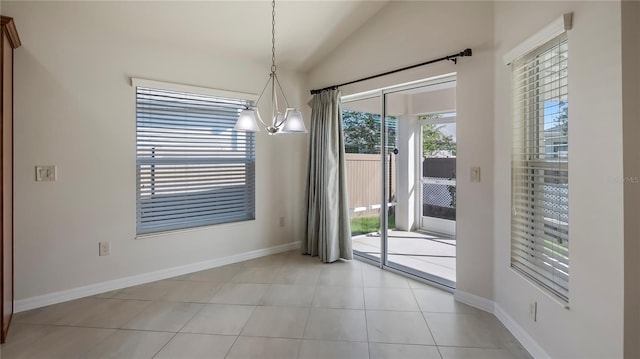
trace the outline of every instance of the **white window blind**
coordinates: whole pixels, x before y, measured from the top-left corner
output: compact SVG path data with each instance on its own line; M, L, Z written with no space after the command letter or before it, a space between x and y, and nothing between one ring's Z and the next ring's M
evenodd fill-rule
M513 123L512 192L511 246L511 266L516 270L565 301L569 299L569 254L568 161L569 157L568 148L568 44L565 32L512 63Z
M233 131L239 112L248 104L248 100L217 97L142 87L136 89L136 129L137 151L136 161L137 179L137 233L142 234L254 219L255 215L255 133Z

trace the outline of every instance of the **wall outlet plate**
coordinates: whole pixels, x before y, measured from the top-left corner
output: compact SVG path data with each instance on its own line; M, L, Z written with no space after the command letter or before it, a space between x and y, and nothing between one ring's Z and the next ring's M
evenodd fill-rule
M110 247L110 241L102 241L100 242L99 243L99 256L106 256L111 254Z
M46 166L36 166L36 181L55 181L57 178L57 169L55 165L48 165Z

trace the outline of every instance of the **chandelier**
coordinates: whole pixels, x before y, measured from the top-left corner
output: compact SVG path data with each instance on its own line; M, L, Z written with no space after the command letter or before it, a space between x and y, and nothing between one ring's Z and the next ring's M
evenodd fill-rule
M272 0L272 63L269 78L255 104L251 106L247 106L240 113L234 129L238 131L244 131L255 132L260 131L257 121L261 123L269 135L285 133L306 133L307 131L303 120L302 113L294 107L290 107L279 81L276 73L275 56L275 0ZM267 87L271 87L271 107L272 111L270 125L264 122L258 110L258 106ZM278 102L278 89L285 102L285 107L284 112L281 111Z

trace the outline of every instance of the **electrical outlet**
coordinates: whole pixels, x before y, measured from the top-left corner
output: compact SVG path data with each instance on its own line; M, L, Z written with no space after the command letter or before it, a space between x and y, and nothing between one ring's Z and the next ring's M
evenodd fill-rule
M529 314L530 314L530 318L535 322L537 322L537 301L534 301L530 303Z
M285 225L285 217L281 216L279 219L279 225L280 227L284 227Z
M99 242L99 256L107 256L111 254L110 245L111 245L110 241L103 241Z

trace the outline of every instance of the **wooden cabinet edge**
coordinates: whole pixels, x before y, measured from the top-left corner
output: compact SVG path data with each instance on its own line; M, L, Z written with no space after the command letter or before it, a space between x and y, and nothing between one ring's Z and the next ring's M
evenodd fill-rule
M13 317L14 307L14 301L13 297L14 289L14 281L13 276L14 268L13 245L13 232L10 239L11 247L11 282L10 286L11 298L10 313L7 315L4 302L5 296L5 291L9 284L5 283L4 264L4 260L8 253L5 253L4 243L7 239L3 237L0 251L2 260L0 262L3 267L0 282L0 342L5 343ZM0 36L5 37L8 44L11 48L11 52L22 45L14 22L12 17L0 16L1 26L2 31ZM0 98L0 112L2 112L2 123L0 123L0 127L4 127L4 96L7 96L4 92L4 72L1 77L3 82L0 86L3 86L2 92L2 98ZM11 54L11 94L13 91L13 54ZM4 62L5 55L4 50L4 46L1 42L2 48L0 51L1 58L0 63ZM5 203L4 194L0 194L0 204ZM3 143L3 138L0 136L0 147ZM13 95L11 98L11 108L13 108ZM13 113L11 113L11 121L13 121ZM0 183L3 184L4 179L0 179ZM4 64L0 70L4 71ZM0 159L4 160L4 154ZM1 153L4 148L0 148ZM0 169L3 173L5 169ZM13 203L11 210L13 213ZM2 131L0 133L3 137Z
M6 29L8 39L9 39L11 47L15 49L21 46L21 41L18 34L13 18L4 16L0 16L2 28Z

